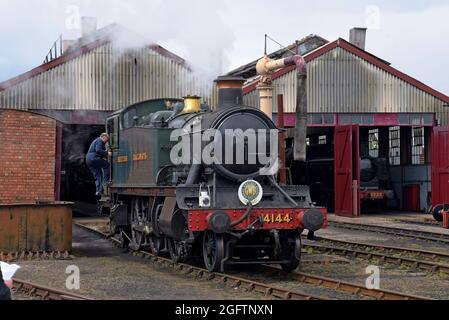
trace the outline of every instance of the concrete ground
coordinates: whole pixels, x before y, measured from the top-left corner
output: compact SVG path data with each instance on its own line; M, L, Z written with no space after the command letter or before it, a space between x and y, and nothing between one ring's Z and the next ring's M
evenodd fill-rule
M431 232L449 235L449 229L444 229L441 223L434 225L428 224L434 221L431 215L422 213L400 212L384 212L386 213L367 214L363 214L359 217L355 218L342 217L334 214L328 214L329 221L343 222L348 223L356 223L379 226L393 227L413 230Z
M199 280L189 275L183 275L167 268L144 261L140 258L131 256L112 246L110 242L78 228L74 228L73 260L63 261L24 261L18 262L22 267L17 276L22 279L65 290L65 282L67 278L66 267L70 265L79 266L81 274L81 288L77 293L89 296L96 299L169 299L181 300L190 299L199 300L222 299L265 299L262 295L245 292L213 281ZM380 271L381 288L440 299L449 299L449 275L441 273L431 274L380 262L376 263L357 258L312 254L304 252L301 271L364 285L368 276L367 267L377 265ZM398 246L447 252L447 245L376 233L335 228L331 226L327 229L317 231L317 236L376 244ZM259 281L272 283L279 286L339 299L354 299L354 296L299 283L287 277L277 277L258 272L257 268L250 267L241 269L230 269L230 273L252 278ZM437 226L420 225L413 223L398 222L397 219L420 219L425 215L372 215L354 219L348 219L330 215L330 221L358 222L376 225L398 226L402 228L422 228L426 231L440 229L444 234L445 230ZM108 231L107 218L85 218L78 221L97 227L101 231ZM17 299L28 299L17 294Z

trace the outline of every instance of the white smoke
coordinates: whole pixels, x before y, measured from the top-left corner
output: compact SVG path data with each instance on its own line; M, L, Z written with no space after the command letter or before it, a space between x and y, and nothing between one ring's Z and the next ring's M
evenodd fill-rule
M401 0L395 1L374 0L346 1L335 1L317 0L312 2L303 0L285 0L271 1L249 0L242 1L232 0L194 0L190 1L150 0L0 0L0 81L28 70L42 62L52 42L63 32L67 39L79 37L79 30L73 29L74 20L69 20L72 15L98 16L100 28L114 21L152 41L158 43L191 62L196 68L205 70L209 77L239 66L262 56L263 52L263 36L266 32L285 46L311 33L318 34L331 41L341 37L347 39L351 26L368 26L367 50L390 62L400 70L445 93L449 92L449 79L442 70L449 69L449 62L447 58L449 29L446 18L449 14L449 6L446 0L412 1ZM275 44L269 43L269 51L279 49Z
M136 37L117 33L116 40L121 48L136 48L155 43L159 44L187 60L192 69L210 82L229 68L229 51L233 49L234 37L232 30L226 23L220 12L224 9L220 1L211 1L193 0L189 1L175 0L144 0L43 0L39 1L31 0L0 0L0 10L2 19L6 18L0 24L18 26L11 37L20 35L27 39L31 38L26 50L19 53L20 59L24 61L28 59L27 55L33 54L36 67L44 58L46 53L42 52L42 59L33 47L41 48L43 43L48 43L48 48L61 32L65 39L75 39L81 37L80 20L82 16L97 17L99 29L115 22L135 33ZM32 31L34 25L40 32L30 37L26 34ZM12 19L20 19L24 22L20 24ZM0 61L4 67L8 64L4 61Z

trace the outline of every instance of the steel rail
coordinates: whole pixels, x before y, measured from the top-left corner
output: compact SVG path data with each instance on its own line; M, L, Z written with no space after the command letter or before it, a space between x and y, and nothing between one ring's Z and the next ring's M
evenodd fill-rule
M383 290L369 289L363 286L357 284L329 278L303 273L289 273L285 272L279 268L271 266L263 266L264 269L278 272L284 275L290 275L296 280L303 283L315 286L322 287L350 294L382 300L432 300L431 298L413 295L405 294L398 292L387 290ZM211 273L205 269L200 268L189 265L178 263L174 263L172 260L156 256L144 251L138 252L138 254L145 258L161 263L164 263L180 270L188 270L189 273L194 272L201 277L218 278L225 282L232 279L239 286L245 283L250 285L250 290L253 290L282 299L295 299L322 300L328 298L313 296L308 294L293 292L289 290L274 287L270 285L238 277L217 273ZM98 234L104 237L108 237L103 233L95 229L79 224L74 224L87 230ZM110 238L114 243L119 244L118 239Z
M394 227L378 226L363 224L342 222L338 222L332 221L329 225L337 228L341 228L353 230L374 232L412 238L417 239L449 244L449 235L425 231L406 229Z
M320 236L316 236L314 240L318 240L321 243L328 243L337 244L346 247L369 250L375 250L381 252L386 252L390 254L407 254L412 256L425 258L430 260L434 262L439 262L435 260L441 259L449 261L449 253L439 252L430 250L410 248L377 244L371 244L362 242L354 241L342 240L326 237Z
M414 258L403 257L394 256L383 253L378 252L353 249L345 247L330 246L319 244L303 244L303 247L307 249L308 248L319 251L320 253L333 254L338 254L351 257L357 257L369 260L376 259L384 263L390 263L398 265L404 265L408 267L423 270L429 272L442 272L449 273L449 265L428 261L413 259Z
M355 295L373 298L379 300L433 300L433 299L426 297L414 295L406 294L399 292L389 290L377 289L369 289L364 286L336 279L329 278L306 273L300 272L296 272L290 274L294 279L300 282L320 287L324 287L338 291L348 293ZM272 266L264 266L265 270L269 270L284 273L280 268Z
M23 293L27 295L41 298L45 300L93 300L89 298L81 295L80 295L63 291L61 290L55 289L45 286L33 283L18 279L13 279L13 291Z
M136 252L130 252L131 254L136 255L153 262L169 266L180 271L185 271L188 275L193 273L198 277L208 279L208 280L217 279L224 283L232 282L233 287L245 287L250 291L261 293L268 297L273 297L286 300L330 300L329 298L298 291L286 289L259 282L248 279L215 272L210 272L206 269L186 264L173 262L171 259L164 258L145 251L140 251ZM120 245L120 242L116 239L100 231L85 225L78 223L74 223L74 225L85 230L98 235L111 241L116 245Z
M420 221L414 220L410 220L402 218L393 218L392 221L401 223L405 223L418 225L427 226L442 226L442 223L432 219L432 221L430 218L425 220Z

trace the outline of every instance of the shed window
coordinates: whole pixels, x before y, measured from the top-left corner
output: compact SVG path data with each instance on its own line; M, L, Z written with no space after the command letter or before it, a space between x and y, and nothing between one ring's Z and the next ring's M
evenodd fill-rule
M116 118L109 119L107 122L107 132L110 136L110 144L111 148L118 148L119 142L119 117L114 117Z
M369 153L370 157L377 158L379 157L379 130L377 129L371 129L373 130L369 130Z
M308 117L308 124L311 125L334 125L336 122L336 118L335 114L331 113L321 113L317 114L309 114Z
M324 124L329 124L331 125L336 123L335 118L335 114L324 114Z
M400 129L399 125L394 127L390 127L389 130L389 155L390 165L394 166L398 166L401 164L400 157Z
M425 164L425 154L424 133L424 127L416 127L412 128L412 164L417 165Z
M350 114L341 114L340 117L340 123L343 124L351 124L352 118Z
M361 116L361 120L360 124L371 125L375 124L374 123L374 115L372 114L364 114L362 115Z
M130 128L134 126L135 126L135 122L134 118L137 116L137 112L135 108L133 108L129 110L123 115L123 125L124 129Z
M369 125L374 125L374 115L372 114L341 114L340 117L340 123L343 124L350 124Z
M327 136L323 135L325 136L319 136L319 143L320 145L324 145L327 144Z

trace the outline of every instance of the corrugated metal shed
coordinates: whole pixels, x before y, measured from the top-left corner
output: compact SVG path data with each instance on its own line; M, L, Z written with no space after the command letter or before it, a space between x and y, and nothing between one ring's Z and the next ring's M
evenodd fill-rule
M397 71L381 60L375 61L375 57L355 47L340 38L337 43L331 43L306 56L308 75L308 111L312 113L423 113L435 112L437 117L442 125L448 125L448 108L442 107L449 102L448 97ZM296 96L296 72L291 68L278 73L273 82L275 98L278 94L283 94L285 112L295 112ZM259 106L259 99L258 92L255 88L255 83L246 87L244 99L245 103L249 105ZM277 99L273 99L274 111L277 112Z
M78 49L78 53L70 52L56 61L44 65L25 74L0 85L0 108L55 110L84 110L113 111L144 100L160 98L181 98L187 95L198 95L213 106L216 102L216 90L213 84L196 78L187 65L173 54L161 54L158 46L149 46L133 49L123 50L112 41L107 40L97 40L93 43Z

